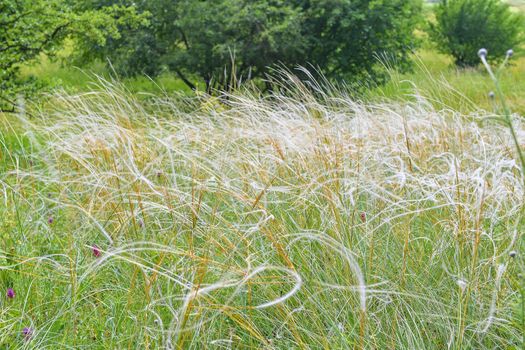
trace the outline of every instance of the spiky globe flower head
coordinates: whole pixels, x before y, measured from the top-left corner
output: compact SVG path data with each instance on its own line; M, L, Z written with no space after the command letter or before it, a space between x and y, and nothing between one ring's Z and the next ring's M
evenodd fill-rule
M512 57L514 53L515 52L511 49L509 49L508 51L507 49L506 56L508 57Z
M513 250L514 251L510 251L509 253L509 255L511 258L515 258L517 256L517 252Z
M16 294L15 293L13 288L8 288L6 294L7 298L12 299L14 298Z
M54 220L54 218L53 217L49 217L48 220L48 224L51 224L49 225L53 224Z
M478 56L481 58L486 58L486 57L488 53L487 49L483 48L481 48L478 52Z
M488 95L488 96L490 99L494 99L495 97L495 93L492 91L490 91Z

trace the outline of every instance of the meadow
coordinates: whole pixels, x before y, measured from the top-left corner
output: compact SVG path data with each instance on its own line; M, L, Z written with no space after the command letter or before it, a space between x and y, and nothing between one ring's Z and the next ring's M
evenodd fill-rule
M450 109L437 109L422 95L415 102L359 103L337 91L312 93L290 76L280 76L287 93L266 99L248 91L229 96L224 101L161 97L144 102L121 86L103 81L95 92L73 94L57 91L48 110L2 119L1 147L2 229L2 285L12 287L16 297L2 299L1 342L3 348L252 348L519 348L523 331L520 286L524 187L507 129L486 118L492 114L482 111L466 114ZM525 126L517 115L514 122L523 145Z
M349 91L312 78L305 84L288 71L277 71L271 78L281 88L265 95L252 86L215 96L192 92L168 72L159 78L114 79L100 62L84 70L62 66L42 55L38 63L23 68L24 75L35 75L54 87L35 100L20 101L18 113L0 113L0 349L525 349L524 222L525 182L509 127L500 121L501 104L487 95L496 88L484 69L455 69L450 59L428 44L414 55L415 70L402 74L390 69L391 81L357 98ZM525 148L524 58L517 57L501 75L501 87L514 114L510 115L521 149Z

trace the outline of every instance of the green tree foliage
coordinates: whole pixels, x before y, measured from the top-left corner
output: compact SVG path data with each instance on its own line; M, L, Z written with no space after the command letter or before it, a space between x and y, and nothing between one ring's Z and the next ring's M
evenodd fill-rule
M486 48L491 54L491 58L504 57L506 50L512 48L516 49L523 39L523 19L519 14L512 12L508 5L499 0L444 0L435 8L436 22L431 24L431 35L441 52L452 55L457 66L476 66L480 62L477 53L480 48Z
M18 94L34 91L37 86L35 81L21 79L19 75L20 65L31 61L43 53L53 56L63 39L69 36L73 36L93 44L105 45L106 41L119 36L118 28L121 22L132 23L140 23L144 18L136 13L133 7L113 6L98 10L91 9L76 13L64 0L0 0L0 109L9 111L14 109L14 100Z
M396 66L402 69L408 67L410 53L417 43L413 36L416 25L420 19L421 7L421 2L416 0L296 0L303 13L303 27L302 31L308 46L306 59L313 64L320 66L329 77L344 78L349 81L370 77L376 78L381 77L381 73L378 69L377 58L384 59L395 62Z
M193 88L194 84L188 76L205 82L207 87L228 88L237 79L264 77L270 66L277 65L292 68L298 65L319 67L329 77L353 81L366 77L380 78L377 56L383 56L395 61L400 67L407 67L409 54L415 45L413 33L421 10L421 0L207 0L203 1L187 0L150 0L132 2L141 12L149 14L149 24L139 29L120 28L123 34L118 40L108 40L106 46L94 47L85 47L83 51L101 58L109 58L118 72L129 75L144 73L155 75L166 69L176 72ZM92 0L83 4L94 8L116 4L126 4L126 0Z

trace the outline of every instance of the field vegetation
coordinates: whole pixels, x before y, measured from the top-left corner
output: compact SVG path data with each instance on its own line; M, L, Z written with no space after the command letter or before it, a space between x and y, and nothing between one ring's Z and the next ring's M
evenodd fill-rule
M144 39L151 34L140 9L106 8L94 0L69 9L78 22L92 15L101 26L78 26L86 31L64 35L52 50L33 52L31 60L11 66L4 93L11 103L0 118L0 349L525 349L524 219L525 175L520 156L525 148L525 62L519 46L498 58L510 60L498 76L499 90L483 65L456 67L454 58L440 52L423 24L411 33L420 46L401 55L403 64L388 54L359 65L360 80L343 79L289 64L266 67L252 80L239 83L231 65L221 89L190 68L203 57L188 62L180 75L167 65L150 75L131 74L117 65L133 58L120 41L154 45ZM271 9L289 30L300 23L290 20L291 7ZM80 51L105 35L111 46L99 46L91 59ZM399 3L409 13L417 3L380 1L375 2L377 8ZM159 62L171 57L189 61L189 57L172 55L156 47ZM425 4L421 17L433 20L435 5ZM512 0L512 10L519 14L525 2ZM25 95L27 81L40 92ZM112 47L117 61L102 59ZM118 36L124 19L130 35ZM117 19L110 31L101 24ZM229 8L230 1L221 0L215 4ZM137 2L157 11L153 2ZM293 3L306 10L308 0ZM399 18L402 27L412 22ZM214 65L209 74L220 74ZM184 3L195 12L191 0Z

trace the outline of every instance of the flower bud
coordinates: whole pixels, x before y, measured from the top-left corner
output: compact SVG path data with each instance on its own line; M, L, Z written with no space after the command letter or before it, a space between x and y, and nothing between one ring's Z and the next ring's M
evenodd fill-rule
M95 244L92 246L92 250L93 256L98 257L96 258L100 257L101 253L100 248L96 245Z

